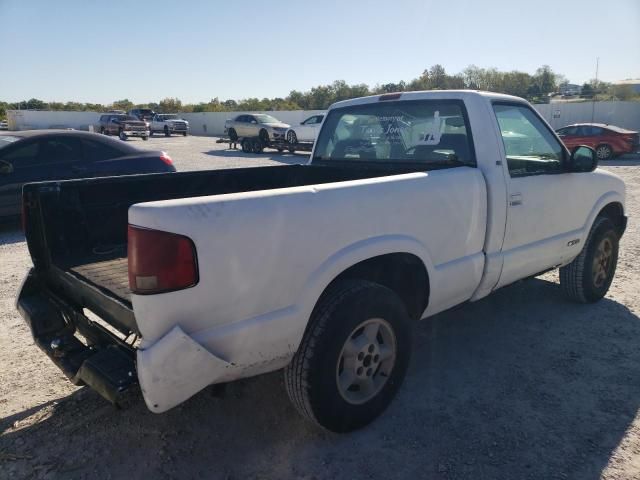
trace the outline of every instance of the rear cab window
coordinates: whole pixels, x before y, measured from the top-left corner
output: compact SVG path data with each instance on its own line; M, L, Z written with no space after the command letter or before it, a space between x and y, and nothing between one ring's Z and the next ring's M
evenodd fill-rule
M423 166L427 168L441 168L461 166L476 166L472 140L465 108L462 101L452 100L413 100L409 101L379 101L362 105L355 105L332 109L327 115L320 133L315 150L313 161L326 162L380 162Z

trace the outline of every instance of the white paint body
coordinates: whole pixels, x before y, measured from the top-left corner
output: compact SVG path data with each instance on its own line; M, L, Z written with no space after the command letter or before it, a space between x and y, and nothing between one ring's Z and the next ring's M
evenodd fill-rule
M314 115L307 118L298 125L293 126L287 130L285 137L288 141L289 137L289 130L294 132L298 142L314 142L318 136L324 115Z
M337 275L358 262L386 253L407 252L422 260L428 273L430 286L429 304L422 317L427 317L468 300L478 300L500 286L571 261L579 253L597 213L610 202L624 203L624 184L616 176L602 171L510 178L498 124L491 105L492 100L524 101L513 97L466 91L404 93L400 99L459 99L465 102L478 168L463 167L317 185L142 203L129 208L129 224L188 235L197 247L200 281L194 288L156 295L132 296L134 312L142 337L137 359L139 379L147 405L152 411L162 412L182 402L207 385L276 370L286 365L297 350L311 313L323 290ZM377 96L341 102L338 106L378 101ZM509 197L519 192L522 205L509 206ZM577 245L567 246L574 239L580 239Z
M149 123L149 129L151 133L160 132L164 132L166 127L170 133L177 133L188 132L189 128L189 122L180 118L170 119L165 118L165 116L161 114L156 114Z

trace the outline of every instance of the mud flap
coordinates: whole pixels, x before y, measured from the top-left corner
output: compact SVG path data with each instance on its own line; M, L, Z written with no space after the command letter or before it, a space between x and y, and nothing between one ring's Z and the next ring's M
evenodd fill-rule
M201 345L196 342L177 325L163 337L148 348L137 350L137 366L139 383L146 403L149 409L156 413L162 413L183 402L224 375L228 368L234 368L232 364L214 355Z

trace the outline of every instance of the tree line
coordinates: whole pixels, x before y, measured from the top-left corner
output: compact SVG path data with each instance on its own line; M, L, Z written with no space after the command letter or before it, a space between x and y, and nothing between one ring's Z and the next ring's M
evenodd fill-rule
M45 102L36 98L12 103L0 101L0 118L5 118L7 109L34 110L87 111L103 112L114 109L127 111L132 108L149 108L162 113L187 112L250 111L305 110L322 110L328 108L334 102L373 94L421 90L452 89L467 89L493 91L522 97L534 103L545 103L549 101L549 94L558 91L561 84L568 83L564 76L555 72L547 65L541 66L534 74L518 71L500 71L495 68L480 68L472 64L457 74L448 74L442 65L436 64L422 72L419 77L407 82L402 80L397 83L378 84L372 87L365 84L350 85L341 79L329 85L316 86L305 92L292 90L286 98L249 98L238 101L232 99L221 101L216 97L207 102L202 102L195 104L183 104L179 98L166 98L156 103L135 104L127 99L118 100L106 105L89 103L69 102ZM583 96L598 100L614 99L628 100L637 96L629 86L615 86L602 82L592 80L582 86Z

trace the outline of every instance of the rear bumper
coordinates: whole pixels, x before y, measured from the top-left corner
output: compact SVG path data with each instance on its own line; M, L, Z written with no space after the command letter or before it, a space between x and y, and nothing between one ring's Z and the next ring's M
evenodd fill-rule
M25 279L17 298L16 307L30 329L35 343L65 375L75 385L88 385L114 404L122 401L127 394L137 383L134 349L97 324L47 289L32 270ZM85 340L80 340L79 332Z
M162 413L178 405L209 385L274 371L287 365L294 353L305 326L294 309L288 309L245 320L235 324L218 326L190 335L177 326L152 342L141 341L140 348L134 348L97 323L91 320L75 307L50 291L32 270L24 281L16 303L18 310L31 330L35 343L65 375L75 385L88 385L112 403L120 404L139 383L147 408L156 413Z

